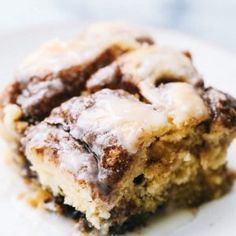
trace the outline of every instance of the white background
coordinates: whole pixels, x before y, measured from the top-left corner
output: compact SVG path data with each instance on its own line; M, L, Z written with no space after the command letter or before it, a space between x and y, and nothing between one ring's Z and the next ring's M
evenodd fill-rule
M236 0L0 0L0 33L6 31L25 28L34 27L45 25L55 25L59 23L104 20L109 20L113 19L124 20L147 25L169 28L188 33L216 44L221 45L231 51L236 51L236 32L235 28L236 20Z

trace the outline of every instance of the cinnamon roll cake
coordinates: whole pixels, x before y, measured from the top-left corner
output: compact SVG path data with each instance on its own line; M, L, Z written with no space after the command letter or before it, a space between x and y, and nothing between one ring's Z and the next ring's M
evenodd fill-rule
M236 100L231 96L211 87L205 87L203 80L193 64L189 54L170 48L159 46L146 32L121 25L97 24L84 31L75 40L68 42L53 42L44 46L27 58L19 68L14 82L8 86L2 94L1 105L1 134L8 143L12 159L20 166L24 175L35 179L41 188L50 192L53 201L63 209L67 207L79 216L77 220L89 231L97 232L101 235L121 232L145 217L158 212L160 208L172 205L178 207L197 206L204 202L220 197L229 191L232 185L232 178L226 164L226 155L228 147L236 135Z

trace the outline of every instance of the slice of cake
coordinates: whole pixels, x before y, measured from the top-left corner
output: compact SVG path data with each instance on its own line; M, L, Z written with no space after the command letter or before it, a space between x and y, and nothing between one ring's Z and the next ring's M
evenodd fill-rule
M29 173L33 173L41 188L50 192L57 204L76 214L87 230L93 230L102 235L120 232L144 217L158 211L159 207L177 206L197 206L206 201L217 198L229 191L232 185L232 178L226 166L226 151L236 134L236 101L233 97L215 89L205 87L202 78L194 67L189 54L155 45L150 36L140 31L114 26L95 25L83 32L74 41L67 43L54 43L41 49L23 63L18 73L17 80L11 84L2 96L1 111L1 132L10 145L12 158Z
M204 95L211 106L207 105L190 84L182 83L168 83L161 88L166 96L166 106L161 106L159 110L156 105L148 104L121 90L102 90L90 96L73 98L52 111L51 115L42 122L27 131L23 143L26 157L32 165L32 169L37 173L39 180L43 187L48 189L56 196L60 195L64 197L64 203L85 214L85 219L103 235L135 216L153 212L161 205L171 204L195 206L203 202L220 196L230 189L231 180L225 167L225 154L228 146L235 134L235 115L227 112L228 120L227 126L220 117L226 116L217 105L222 98L229 107L235 113L235 104L222 94L214 90L207 91ZM182 105L175 110L169 105L173 103ZM218 110L216 117L212 118L210 110Z

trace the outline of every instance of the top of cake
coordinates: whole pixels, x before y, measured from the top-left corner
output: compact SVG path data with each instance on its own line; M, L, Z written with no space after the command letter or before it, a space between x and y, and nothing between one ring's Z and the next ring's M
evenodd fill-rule
M6 91L2 96L2 104L12 103L21 106L23 112L23 116L33 122L40 120L47 116L53 107L60 105L60 103L76 95L79 96L84 89L86 82L90 77L94 73L100 68L110 64L121 55L127 52L132 51L140 47L144 44L152 44L153 42L146 32L125 26L105 24L97 24L85 30L78 35L76 39L67 42L61 41L53 41L44 45L25 59L19 67L16 73L15 80L11 85L9 85Z
M15 81L7 87L1 98L1 106L4 107L8 104L15 104L20 107L22 119L32 123L42 120L49 115L51 110L58 105L74 96L78 96L84 94L92 93L103 88L122 89L140 97L139 99L155 106L156 110L165 110L168 106L168 118L177 126L188 122L193 113L198 113L199 118L202 114L207 114L206 109L210 112L209 108L202 109L203 103L218 107L222 107L222 103L213 102L225 96L228 98L223 98L226 102L234 104L229 96L220 94L209 90L205 96L201 97L205 92L205 90L202 78L193 65L190 54L186 53L170 48L163 47L156 45L151 35L142 30L122 24L101 23L90 26L79 34L75 39L66 42L60 41L51 42L41 47L28 57L20 66L17 71ZM231 118L234 112L230 109ZM228 112L224 109L224 113ZM215 109L215 112L220 109Z

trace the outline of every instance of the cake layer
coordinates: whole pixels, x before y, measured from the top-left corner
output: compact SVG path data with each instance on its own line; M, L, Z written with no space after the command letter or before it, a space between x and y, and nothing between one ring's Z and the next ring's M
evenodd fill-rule
M188 205L196 205L203 201L220 196L229 189L231 180L226 171L224 171L226 149L235 135L235 128L216 125L218 120L210 116L210 108L197 92L191 94L193 99L189 99L189 103L178 113L171 113L171 102L166 104L165 109L156 109L156 104L150 104L140 101L134 96L122 90L112 90L106 89L89 96L73 98L52 111L51 115L39 124L30 128L26 133L23 143L27 159L31 162L33 170L37 173L42 186L50 189L55 196L60 195L64 196L65 202L86 215L86 219L97 229L103 232L107 232L116 225L121 225L135 215L154 212L161 205L166 204L173 199L178 206L181 201L179 194L186 188L190 194L181 199ZM178 90L180 85L186 85L194 91L193 86L185 83L168 83L162 89L169 91L168 85L174 86ZM179 100L172 91L168 96L168 100L175 102ZM178 91L183 97L190 92L184 89ZM200 184L198 188L191 188L192 181ZM178 114L183 119L183 110L185 115L185 122L178 118ZM197 112L193 112L192 106L197 106ZM196 199L191 196L198 193ZM172 114L172 120L168 117ZM236 119L232 115L230 119ZM203 182L205 186L200 186ZM210 188L208 192L206 188Z

